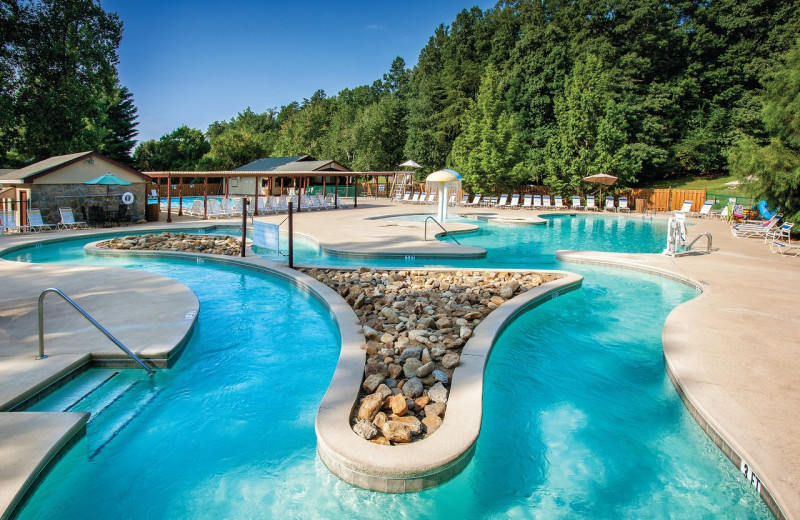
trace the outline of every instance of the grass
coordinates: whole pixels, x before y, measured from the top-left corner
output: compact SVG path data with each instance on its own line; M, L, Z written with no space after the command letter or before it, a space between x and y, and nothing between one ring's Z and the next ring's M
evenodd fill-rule
M730 186L725 184L738 180L730 175L724 175L722 176L691 176L669 179L661 181L657 181L641 187L652 189L663 189L671 187L674 189L699 190L706 189L708 193L721 194L732 196L747 197L748 195L742 186Z

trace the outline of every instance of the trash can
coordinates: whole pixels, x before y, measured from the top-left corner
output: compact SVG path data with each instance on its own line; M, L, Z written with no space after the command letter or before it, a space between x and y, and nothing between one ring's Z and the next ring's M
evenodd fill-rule
M636 208L636 212L640 213L644 213L646 209L645 203L645 199L641 199L637 198L635 201Z
M146 205L145 212L145 220L148 222L157 222L159 219L159 213L160 209L159 204L155 203L151 203Z

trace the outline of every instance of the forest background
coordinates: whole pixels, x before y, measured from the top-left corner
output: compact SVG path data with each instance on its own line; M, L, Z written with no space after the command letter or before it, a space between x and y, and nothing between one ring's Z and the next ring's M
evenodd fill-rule
M159 139L136 143L136 110L131 92L119 82L116 69L123 23L93 0L45 0L34 3L0 0L0 167L16 167L54 155L94 150L144 171L232 169L262 157L309 154L319 158L334 159L358 171L392 171L405 159L414 159L427 172L447 166L459 171L473 190L504 190L531 183L548 185L555 193L569 194L580 187L581 177L602 172L620 177L619 186L640 186L670 177L736 172L745 177L764 179L754 189L778 203L800 209L800 124L796 123L800 96L800 0L693 0L670 2L651 0L526 0L499 2L493 9L464 9L451 24L438 26L411 70L399 56L380 79L330 95L319 89L309 98L260 112L245 108L230 120L214 122L205 130L181 126Z

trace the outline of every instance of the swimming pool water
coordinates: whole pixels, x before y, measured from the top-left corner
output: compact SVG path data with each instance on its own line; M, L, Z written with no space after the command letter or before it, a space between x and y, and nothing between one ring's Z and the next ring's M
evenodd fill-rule
M109 383L109 393L141 380L130 392L131 405L104 410L88 427L87 434L53 470L18 517L22 518L476 518L770 518L768 510L683 407L664 371L660 337L666 313L695 293L681 284L627 271L569 265L586 276L583 287L532 310L513 323L499 339L487 366L482 428L475 455L461 475L437 488L407 495L387 495L354 488L332 475L316 457L313 425L317 407L328 384L338 357L338 334L324 307L282 281L251 271L187 261L86 257L76 247L68 260L145 269L176 278L193 289L202 303L196 332L174 369L158 371L152 387L140 371L126 370ZM64 243L16 253L37 260L59 260ZM116 437L108 441L129 410L153 399ZM60 409L69 385L38 405L38 409ZM71 383L76 385L102 371L95 370ZM86 402L88 409L102 409L102 403Z

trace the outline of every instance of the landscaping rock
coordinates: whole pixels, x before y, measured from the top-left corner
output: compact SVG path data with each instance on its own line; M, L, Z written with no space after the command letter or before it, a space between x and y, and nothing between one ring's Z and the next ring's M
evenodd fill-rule
M387 440L398 443L407 443L411 441L412 437L412 433L411 426L405 423L397 421L392 421L390 420L385 423L382 429L383 433Z
M373 423L368 421L364 419L359 419L353 428L354 432L364 439L369 440L376 436L378 433L378 429Z
M433 401L439 403L447 403L447 398L448 392L441 382L437 382L430 388L427 395Z

